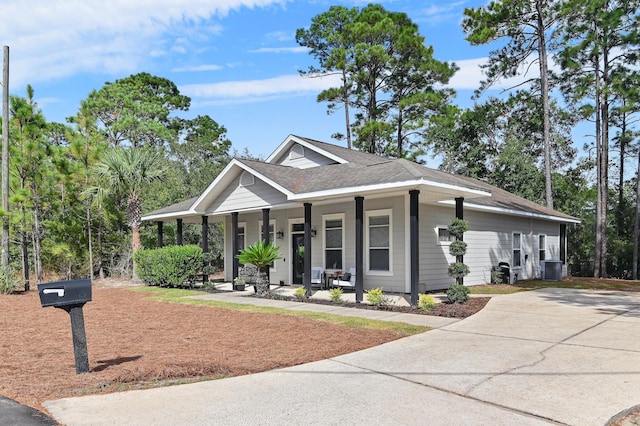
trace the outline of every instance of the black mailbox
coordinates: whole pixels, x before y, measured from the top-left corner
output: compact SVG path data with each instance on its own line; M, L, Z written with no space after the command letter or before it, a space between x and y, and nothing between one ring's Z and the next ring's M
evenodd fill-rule
M92 300L91 279L74 280L62 281L38 284L38 290L42 307L62 307L72 305L81 305Z

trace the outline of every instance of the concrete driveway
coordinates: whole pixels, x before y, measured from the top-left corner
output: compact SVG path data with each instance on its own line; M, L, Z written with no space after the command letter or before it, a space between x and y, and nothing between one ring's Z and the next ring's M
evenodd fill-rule
M475 425L524 425L547 424L602 425L614 415L640 402L640 294L616 292L545 289L537 291L494 297L484 310L470 318L446 325L438 329L358 352L318 362L252 375L179 386L49 401L44 405L58 421L68 425L151 425L200 425L233 424L288 425L292 424Z

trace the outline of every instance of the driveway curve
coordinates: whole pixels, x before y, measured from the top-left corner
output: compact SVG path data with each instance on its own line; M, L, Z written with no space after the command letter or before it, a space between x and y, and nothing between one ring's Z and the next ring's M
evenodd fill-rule
M118 424L141 425L200 425L233 424L288 425L293 424L476 425L527 425L546 424L603 425L614 415L640 402L640 293L553 289L495 296L482 311L471 317L422 334L405 338L373 348L313 363L251 375L178 386L48 401L44 405L56 419L66 425L107 425Z

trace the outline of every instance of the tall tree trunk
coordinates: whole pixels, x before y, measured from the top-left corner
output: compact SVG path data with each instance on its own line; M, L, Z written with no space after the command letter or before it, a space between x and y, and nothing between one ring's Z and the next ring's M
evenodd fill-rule
M619 174L618 189L618 206L616 214L617 231L618 237L624 237L624 211L623 207L624 201L624 182L625 160L625 154L627 143L627 131L626 112L623 111L622 116L620 146ZM626 100L623 98L623 107L626 107Z
M34 263L35 274L37 283L42 282L43 275L42 266L42 256L41 233L40 213L39 206L36 195L34 189L34 202L33 215L34 219L33 232L33 241Z
M601 99L600 86L599 63L599 57L595 57L594 62L595 101L596 107L595 127L596 147L597 196L596 205L595 237L594 264L594 277L597 278L601 277L602 256L602 240L603 234L601 226L602 222L602 202L603 198L602 193L603 187L602 183L603 179L602 170L602 158L603 154L602 150L601 115Z
M352 150L352 144L350 124L349 95L348 81L347 78L348 78L346 70L342 69L342 73L343 89L343 93L345 109L345 117L347 148Z
M607 235L608 197L608 189L609 181L608 177L609 153L609 95L605 92L602 97L602 137L601 141L602 145L601 168L602 188L601 194L602 198L601 206L600 227L602 231L601 243L602 247L601 254L601 278L608 278L607 267L608 241ZM607 46L603 51L603 85L606 90L610 85L609 76L608 53Z
M551 141L549 87L548 74L548 61L546 47L546 42L545 27L543 17L544 0L536 0L537 25L538 29L538 44L541 90L542 107L543 113L543 142L544 150L546 207L553 209L553 202L551 164Z
M401 108L399 108L398 111L398 116L397 137L397 150L396 154L397 158L403 158L403 147L402 128L403 112Z
M636 177L636 201L634 222L633 243L633 254L632 277L633 281L638 279L638 249L640 230L640 150L638 153L638 159Z

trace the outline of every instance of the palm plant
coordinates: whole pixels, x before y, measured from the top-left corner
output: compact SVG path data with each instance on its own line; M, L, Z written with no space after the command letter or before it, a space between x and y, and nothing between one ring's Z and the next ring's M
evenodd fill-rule
M251 264L257 267L258 271L258 276L256 282L256 291L259 296L264 297L268 295L269 291L269 283L267 280L267 267L273 264L273 262L282 258L279 253L280 246L276 246L272 243L267 244L262 239L254 244L242 250L239 255L236 256L241 264Z
M141 247L140 231L142 212L142 206L141 193L146 187L155 182L163 182L165 174L164 160L160 154L149 149L117 147L105 153L104 157L93 167L93 173L99 183L97 187L87 189L94 196L96 201L100 203L104 197L112 195L126 199L126 219L132 233L132 254L138 251ZM133 278L136 279L134 264Z

